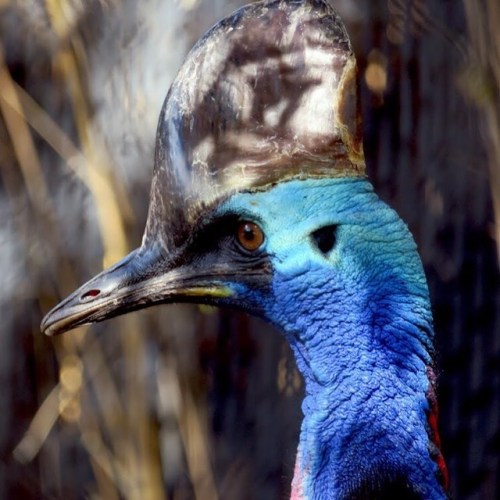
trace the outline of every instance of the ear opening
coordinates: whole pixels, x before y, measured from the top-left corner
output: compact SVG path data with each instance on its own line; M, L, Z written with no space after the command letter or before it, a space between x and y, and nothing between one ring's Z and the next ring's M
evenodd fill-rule
M311 233L311 238L316 247L325 255L329 253L334 247L336 242L336 237L337 225L331 224L333 225L324 226Z

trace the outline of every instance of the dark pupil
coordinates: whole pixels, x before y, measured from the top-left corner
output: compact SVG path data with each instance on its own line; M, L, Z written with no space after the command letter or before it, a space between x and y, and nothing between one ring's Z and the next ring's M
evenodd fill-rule
M245 240L250 242L251 241L255 239L255 233L253 227L248 224L246 224L243 229L243 236Z

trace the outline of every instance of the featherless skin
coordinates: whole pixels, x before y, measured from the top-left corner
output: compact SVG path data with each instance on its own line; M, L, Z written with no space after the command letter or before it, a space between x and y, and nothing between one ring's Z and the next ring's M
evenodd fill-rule
M231 284L249 311L259 313L284 331L306 382L306 397L302 407L304 415L293 487L292 499L363 498L407 498L439 499L444 497L443 482L446 474L439 451L433 442L429 419L435 405L432 384L432 321L425 278L413 239L396 213L379 200L366 180L324 179L287 182L263 193L245 193L234 196L220 207L220 214L235 213L258 222L267 238L261 249L263 259L269 259L272 273L268 283L260 287ZM319 248L317 235L323 228L335 234L331 246Z
M277 0L252 3L217 24L192 49L169 91L159 121L149 215L141 247L82 286L49 313L41 324L47 334L61 333L79 325L102 320L156 303L195 302L234 307L265 318L284 333L293 351L306 388L302 424L291 495L292 500L405 499L439 500L447 496L447 471L439 447L433 354L433 328L427 286L415 243L400 217L377 197L365 176L356 85L356 63L345 28L332 7L323 0Z

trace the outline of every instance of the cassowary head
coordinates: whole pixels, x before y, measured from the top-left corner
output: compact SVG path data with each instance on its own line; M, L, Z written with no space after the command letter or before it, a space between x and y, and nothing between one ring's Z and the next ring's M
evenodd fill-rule
M185 301L236 307L267 319L281 329L289 341L306 383L303 421L292 494L293 499L320 498L443 498L445 469L438 447L432 368L432 326L426 282L413 240L397 214L378 199L365 176L356 83L356 63L345 28L332 8L323 0L274 1L255 2L218 23L193 48L168 92L159 120L149 214L142 245L119 263L93 278L52 310L43 320L42 329L50 335L154 304Z
M329 179L364 179L364 166L356 85L356 64L345 29L335 12L324 2L305 1L290 2L258 2L244 7L212 28L192 49L168 92L159 120L149 215L142 245L122 261L84 285L50 313L44 321L43 328L48 334L60 333L79 325L100 320L157 302L189 301L226 302L246 308L246 297L240 305L237 290L250 279L264 284L272 274L272 267L263 256L272 236L246 207L227 209L228 203L250 192L262 197L284 182L313 180L324 183ZM284 224L290 228L305 217L302 210L293 211L288 199L280 217L286 216Z

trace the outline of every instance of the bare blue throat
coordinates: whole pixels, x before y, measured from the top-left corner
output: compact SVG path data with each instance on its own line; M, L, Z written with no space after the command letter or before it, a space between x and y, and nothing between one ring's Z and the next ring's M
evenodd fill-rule
M297 179L279 184L265 191L237 193L230 198L218 209L221 214L236 213L258 223L267 236L262 251L268 255L272 268L272 277L268 287L256 290L234 283L234 290L255 310L283 331L293 350L305 383L306 395L303 405L304 420L302 424L295 480L306 498L356 498L357 494L392 491L407 493L407 498L439 499L445 497L436 457L440 454L433 443L428 421L434 391L431 383L433 328L426 281L415 243L406 226L394 211L378 198L367 179ZM329 251L323 252L314 243L312 233L327 226L335 227L335 243Z

